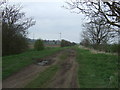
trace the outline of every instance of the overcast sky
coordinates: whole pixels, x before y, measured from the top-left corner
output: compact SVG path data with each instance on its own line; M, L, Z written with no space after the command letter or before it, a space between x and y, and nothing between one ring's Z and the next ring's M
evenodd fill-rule
M23 7L22 12L23 10L26 14L26 17L33 17L35 21L36 19L36 24L30 28L29 28L28 32L29 31L28 37L32 39L36 39L40 38L45 40L60 40L60 34L58 33L62 33L62 39L63 39L79 43L81 38L80 39L80 34L82 30L82 23L84 23L84 16L81 14L72 13L68 10L64 8L63 8L60 6L66 5L65 2L65 0L12 0L10 0L15 2L13 3L20 3Z

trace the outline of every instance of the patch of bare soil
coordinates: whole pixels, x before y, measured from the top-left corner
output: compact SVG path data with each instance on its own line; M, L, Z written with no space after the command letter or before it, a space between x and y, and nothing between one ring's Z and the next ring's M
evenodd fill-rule
M73 49L66 50L66 53L68 53L68 56L66 60L65 60L61 63L60 64L60 69L56 74L47 84L48 85L44 85L48 88L78 88L77 77L77 65L78 67L76 60L75 61L76 55L76 53L74 49Z
M30 81L34 80L39 74L39 73L43 71L47 68L48 68L52 65L57 63L58 62L58 58L60 54L61 55L63 51L59 52L51 56L43 58L46 59L51 59L52 61L53 62L48 64L50 65L46 65L44 66L33 63L33 64L28 66L16 73L4 80L3 79L2 87L5 88L22 88L27 85ZM40 60L39 58L38 60Z

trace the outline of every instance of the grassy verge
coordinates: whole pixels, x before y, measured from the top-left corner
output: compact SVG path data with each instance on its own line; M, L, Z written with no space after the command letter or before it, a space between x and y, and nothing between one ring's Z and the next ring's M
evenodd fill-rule
M83 49L79 48L77 50L77 60L79 64L78 73L78 79L80 87L81 88L114 88L118 87L118 70L117 66L118 62L117 63L118 57L114 55L98 54L94 54L92 53L88 50Z
M42 58L46 56L48 56L55 53L60 50L62 49L60 48L47 48L47 49L40 51L30 50L24 53L16 55L6 56L2 58L2 78L4 79L9 76L15 72L16 72L28 65L32 64L33 62L32 58Z
M24 87L26 88L40 88L48 81L54 76L58 69L58 67L59 66L55 65L53 66L52 66L48 68L44 71L40 73L38 77L29 83L27 83L29 84Z

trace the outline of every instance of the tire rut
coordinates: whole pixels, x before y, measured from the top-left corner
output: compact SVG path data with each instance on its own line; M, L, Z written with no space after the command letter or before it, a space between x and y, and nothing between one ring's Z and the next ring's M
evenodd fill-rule
M52 79L53 80L50 80L47 86L47 88L78 88L77 77L77 65L78 67L76 60L75 61L76 57L76 51L74 49L70 49L65 52L69 54L68 55L67 59L63 61L60 65L60 69Z

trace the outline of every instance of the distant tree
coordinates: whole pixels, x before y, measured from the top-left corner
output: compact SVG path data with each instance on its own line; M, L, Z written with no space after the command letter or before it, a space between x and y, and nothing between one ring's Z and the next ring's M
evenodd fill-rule
M61 47L73 46L77 44L76 43L72 43L66 40L62 40L61 43Z
M35 50L38 50L39 51L44 49L44 45L42 40L40 39L36 40L36 41L34 45Z
M72 47L73 46L77 44L74 42L71 43Z
M66 41L67 40L62 40L61 43L61 47L65 47L70 45L70 42Z
M27 33L27 29L33 25L35 24L35 20L34 22L32 18L25 18L25 13L23 12L21 12L21 6L12 5L4 4L4 7L2 13L2 54L4 55L8 55L13 54L20 53L26 50L27 49L27 45L28 45L26 37Z

